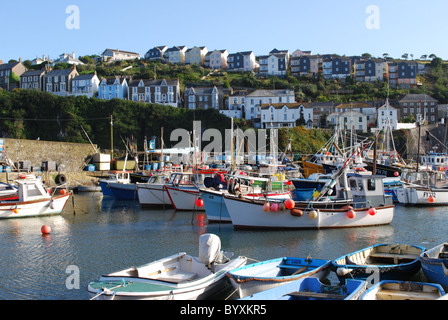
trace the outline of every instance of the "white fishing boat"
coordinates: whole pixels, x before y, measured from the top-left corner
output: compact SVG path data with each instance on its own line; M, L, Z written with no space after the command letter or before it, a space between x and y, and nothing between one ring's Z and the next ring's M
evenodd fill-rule
M424 169L417 171L407 171L403 173L402 178L403 182L401 186L396 189L398 201L402 204L407 205L423 205L427 206L444 205L448 205L448 183L445 171L423 170Z
M336 184L337 194L320 198L316 195L317 201L309 201L295 202L291 200L286 200L282 203L251 200L224 196L224 201L231 218L234 228L238 229L247 228L277 229L316 229L373 226L388 224L393 220L394 212L394 207L391 196L384 193L383 176L372 175L368 172L348 173L344 172L341 176L332 178ZM332 182L323 191L332 189Z
M198 201L200 197L199 187L203 187L205 178L212 178L221 171L212 169L209 170L199 170L192 172L185 172L173 173L165 187L172 205L177 210L186 210L190 211L195 210L200 211L204 211L205 209L202 202Z
M98 281L90 282L87 289L92 299L117 300L133 300L137 299L148 300L186 300L207 299L230 286L226 276L227 272L246 264L247 258L241 256L234 259L228 257L232 254L221 251L221 243L219 237L213 234L204 234L199 237L199 255L195 257L183 252L165 258L137 267L132 267L100 277Z
M36 178L35 176L27 175L27 176L16 181L18 189L18 197L13 199L0 201L0 218L16 218L51 215L56 214L60 214L72 193L67 191L60 186L50 195L40 178Z
M165 185L169 176L165 174L156 174L151 177L147 183L141 183L137 182L136 184L139 202L141 206L167 206L171 207L172 205L167 192Z

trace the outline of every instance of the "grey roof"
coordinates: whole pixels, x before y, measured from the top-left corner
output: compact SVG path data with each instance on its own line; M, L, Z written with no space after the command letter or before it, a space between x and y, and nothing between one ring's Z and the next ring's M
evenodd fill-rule
M74 71L76 69L56 69L58 70L53 70L46 74L45 76L64 76L68 75Z
M435 102L439 101L430 96L426 94L407 94L406 96L401 99L400 98L400 102L408 102L423 101L421 102L428 101Z
M177 85L179 84L178 79L167 79L169 80L161 79L156 79L152 80L148 79L134 79L136 80L132 80L129 84L129 86L138 86L141 80L144 84L146 86L158 86L162 85L162 82L165 81L166 85L169 86Z
M79 75L73 78L73 80L85 80L92 79L95 75L96 77L96 73L92 73L94 74L87 74Z
M42 69L38 70L29 70L25 72L21 75L21 77L30 76L36 76L41 75L45 73L45 69Z
M13 63L0 64L0 70L8 70L13 68L18 64L20 63L18 62L11 62Z

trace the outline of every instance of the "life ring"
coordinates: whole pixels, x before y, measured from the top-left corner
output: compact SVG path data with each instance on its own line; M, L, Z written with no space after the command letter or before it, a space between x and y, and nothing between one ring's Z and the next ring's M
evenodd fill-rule
M58 174L55 178L55 183L59 185L59 184L63 184L67 182L66 176L63 174Z

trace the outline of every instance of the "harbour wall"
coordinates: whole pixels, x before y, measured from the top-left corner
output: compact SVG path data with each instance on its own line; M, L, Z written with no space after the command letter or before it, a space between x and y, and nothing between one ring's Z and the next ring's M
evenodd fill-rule
M14 163L16 171L12 168L11 172L5 172L5 164L0 173L0 181L12 180L16 178L20 172L32 171L41 176L47 185L55 185L55 179L57 175L64 174L71 187L79 184L88 185L93 183L104 173L84 171L84 167L90 161L90 157L95 153L93 146L89 144L35 140L15 139L3 138L3 144L5 153L5 157L10 159ZM20 169L18 173L16 169Z

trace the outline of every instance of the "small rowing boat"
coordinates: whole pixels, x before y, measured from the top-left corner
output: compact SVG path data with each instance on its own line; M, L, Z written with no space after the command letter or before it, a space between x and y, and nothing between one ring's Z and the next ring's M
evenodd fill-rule
M301 279L257 293L245 297L241 300L358 300L360 296L364 293L366 286L366 282L361 280L348 280L345 285L327 285L323 283L317 278L311 277L307 278Z
M420 261L423 272L428 279L433 282L441 284L444 288L448 288L448 243L443 243L439 245L424 252L420 257Z
M341 281L348 278L365 279L370 276L374 276L376 280L385 280L389 279L402 280L409 280L410 277L419 271L421 266L419 260L419 256L425 249L424 247L402 244L377 244L342 256L332 261L332 269L335 270L338 276Z
M282 257L275 259L259 262L232 270L227 273L233 287L240 298L281 285L289 282L307 277L315 277L322 279L328 274L331 261L327 260L307 258Z
M389 280L381 281L368 288L364 294L360 298L360 300L435 300L443 297L445 293L442 287L438 284L418 282L413 282Z

